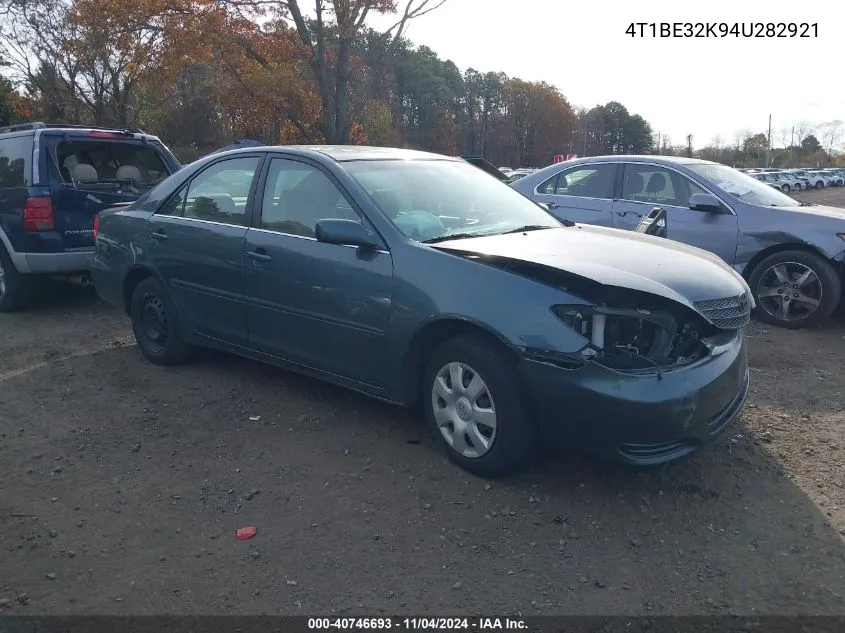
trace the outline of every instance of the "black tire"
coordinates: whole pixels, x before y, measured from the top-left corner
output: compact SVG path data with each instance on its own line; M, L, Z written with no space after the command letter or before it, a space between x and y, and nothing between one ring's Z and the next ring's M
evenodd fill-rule
M821 189L825 186L823 181L818 181L815 186L816 189Z
M489 478L506 476L524 469L537 447L537 427L519 380L513 359L500 343L475 335L462 335L442 342L434 349L424 372L421 399L427 421L438 443L453 462L469 472ZM438 373L451 363L459 363L474 371L486 385L496 418L496 429L489 449L481 456L467 456L456 450L443 434L435 417L433 389ZM475 398L474 404L481 402L487 397Z
M159 365L173 365L181 363L189 359L193 348L185 342L179 331L176 312L169 297L157 279L153 277L147 277L141 281L135 289L131 300L130 309L133 331L138 345L148 360Z
M31 276L20 273L15 267L4 246L0 243L0 312L5 313L17 312L28 307L34 294L35 283Z
M757 264L749 276L749 282L757 307L755 312L758 319L766 323L790 329L818 327L834 313L840 301L842 292L841 282L833 266L825 259L813 253L797 250L784 250L770 255ZM818 306L811 312L807 313L806 317L794 320L778 319L771 309L772 305L782 304L783 298L779 300L772 298L760 297L761 288L772 285L775 278L768 276L773 267L779 264L784 264L789 268L797 269L803 266L811 270L817 279L807 291L809 296L820 300ZM784 286L784 291L793 292L797 289ZM799 308L803 311L809 310L799 301Z
M788 184L784 184L782 187L782 192L785 194L789 194L789 193L791 189L789 185Z

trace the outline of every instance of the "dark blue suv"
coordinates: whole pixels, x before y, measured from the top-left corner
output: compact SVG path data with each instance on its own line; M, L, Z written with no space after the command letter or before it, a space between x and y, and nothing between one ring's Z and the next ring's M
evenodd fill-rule
M133 201L180 168L179 162L158 138L135 129L124 130L38 123L28 123L0 128L0 312L11 312L25 307L39 277L44 275L74 278L86 285L94 247L94 221L97 213L109 206Z

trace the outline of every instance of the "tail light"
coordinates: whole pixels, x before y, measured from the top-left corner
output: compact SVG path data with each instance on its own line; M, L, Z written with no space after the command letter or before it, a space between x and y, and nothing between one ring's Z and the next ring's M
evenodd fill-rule
M25 203L23 213L23 221L25 230L32 232L54 230L55 226L55 221L51 198L48 196L37 196L28 198Z
M99 232L99 216L98 214L94 216L93 223L93 236L94 240L96 240Z

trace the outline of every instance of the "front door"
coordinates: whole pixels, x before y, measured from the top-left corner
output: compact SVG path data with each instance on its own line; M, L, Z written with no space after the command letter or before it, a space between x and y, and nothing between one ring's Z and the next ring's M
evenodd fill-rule
M147 248L149 258L166 285L190 328L198 334L241 346L248 345L246 311L243 295L243 256L248 213L252 200L252 186L258 175L262 156L257 154L220 160L203 169L163 204L148 221Z
M662 166L643 163L625 163L623 172L621 198L613 203L613 227L631 230L635 228L641 219L656 207L665 208L667 215L667 237L714 253L732 266L735 260L738 236L738 224L736 215L725 206L722 213L693 210L689 208L690 196L694 193L710 193L682 173Z
M253 348L302 365L344 377L367 385L382 387L386 381L387 355L385 335L390 323L393 278L392 259L388 250L364 250L354 247L318 242L315 237L316 222L321 219L340 218L366 222L327 173L315 165L287 158L273 158L268 166L262 188L260 213L247 233L245 247L245 293L247 301L250 341Z
M607 226L612 224L611 214L613 194L617 167L615 163L591 163L572 167L561 171L539 186L532 197L536 202L548 203L552 205L551 213L557 218L580 223Z

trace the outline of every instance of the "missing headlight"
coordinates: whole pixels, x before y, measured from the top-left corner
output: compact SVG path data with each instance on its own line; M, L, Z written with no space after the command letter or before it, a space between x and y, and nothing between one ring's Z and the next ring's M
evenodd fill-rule
M695 314L681 306L674 309L665 306L612 308L605 306L558 305L553 307L554 313L567 325L590 341L581 354L609 368L623 371L667 368L690 363L704 356L708 351L702 340L711 327Z

